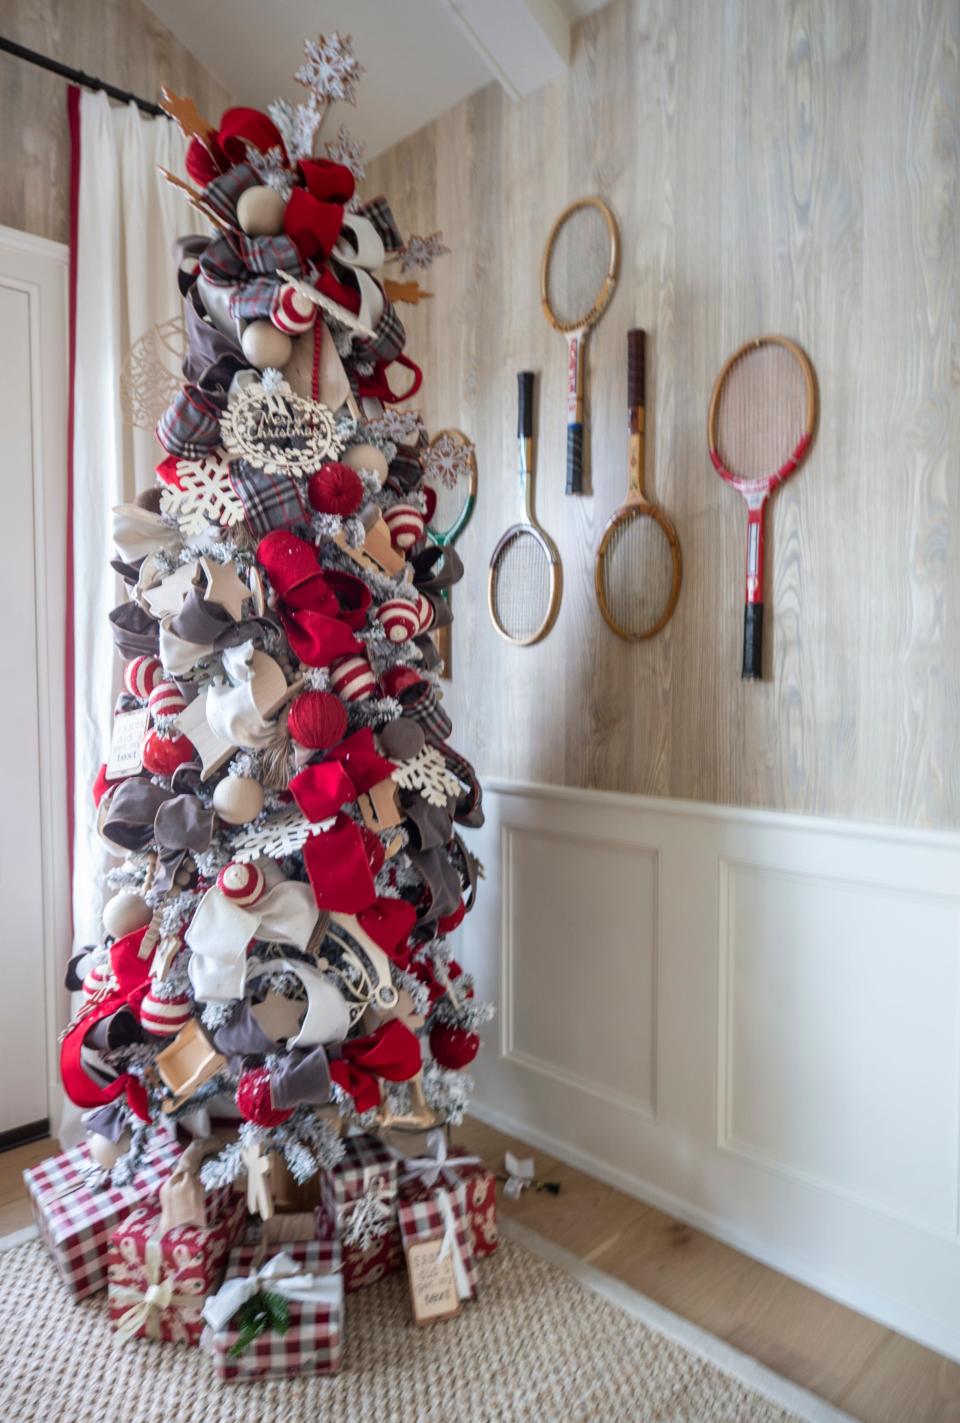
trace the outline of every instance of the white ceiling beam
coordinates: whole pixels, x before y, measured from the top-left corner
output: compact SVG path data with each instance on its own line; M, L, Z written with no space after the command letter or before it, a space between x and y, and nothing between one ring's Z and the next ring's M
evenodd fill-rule
M557 0L447 0L447 4L468 37L489 66L491 73L514 100L524 97L561 75L569 65L571 49L571 25Z

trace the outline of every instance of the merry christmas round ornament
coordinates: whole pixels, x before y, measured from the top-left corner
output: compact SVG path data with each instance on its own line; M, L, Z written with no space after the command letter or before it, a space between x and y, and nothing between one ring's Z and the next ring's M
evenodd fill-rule
M270 1073L264 1065L244 1071L238 1081L235 1094L237 1106L244 1119L264 1128L279 1126L293 1115L292 1109L281 1109L274 1107L271 1095Z
M254 819L262 811L264 803L264 793L261 784L252 778L232 775L228 775L218 783L213 792L213 807L220 819L231 825L245 824Z
M315 471L327 460L339 455L342 443L333 414L324 404L297 396L286 381L273 379L245 385L232 395L221 417L220 436L229 455L243 459L267 474L283 474L302 477Z
M474 1060L480 1048L481 1041L478 1035L465 1029L446 1024L438 1024L432 1028L429 1037L430 1050L435 1060L443 1067L453 1070L461 1070Z

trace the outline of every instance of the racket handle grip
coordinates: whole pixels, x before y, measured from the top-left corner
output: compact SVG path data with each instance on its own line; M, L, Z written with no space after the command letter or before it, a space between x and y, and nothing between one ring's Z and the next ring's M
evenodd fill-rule
M574 423L567 426L567 471L566 494L582 494L583 429L582 423Z
M518 373L518 437L523 438L532 438L533 432L533 410L534 374L531 370Z
M762 651L763 603L748 603L745 605L742 679L755 680L762 679Z
M645 406L645 333L644 329L634 328L627 332L628 376L628 408L632 409Z

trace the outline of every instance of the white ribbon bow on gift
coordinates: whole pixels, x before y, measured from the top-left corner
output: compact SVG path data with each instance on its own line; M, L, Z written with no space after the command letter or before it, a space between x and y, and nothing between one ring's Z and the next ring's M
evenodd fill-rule
M188 970L195 997L202 1002L227 1001L243 998L246 976L246 949L252 939L291 944L305 951L319 915L312 887L300 882L284 881L268 891L254 905L243 907L230 900L215 886L208 890L197 909L184 938L192 953Z
M441 1177L447 1185L455 1187L461 1183L455 1167L481 1164L479 1156L469 1155L450 1157L445 1133L440 1129L434 1129L427 1134L425 1143L428 1154L424 1156L403 1158L403 1173L400 1179L401 1185L413 1180L421 1182L426 1189L432 1189Z
M121 1341L135 1337L144 1327L149 1338L159 1338L159 1313L171 1307L184 1311L192 1308L198 1313L201 1301L197 1294L177 1293L174 1287L175 1281L172 1275L160 1279L163 1260L158 1239L152 1239L147 1242L145 1260L148 1283L145 1293L131 1286L112 1284L111 1297L117 1303L128 1303L128 1307L116 1322L116 1332Z
M239 1309L263 1289L278 1294L292 1302L336 1309L342 1306L343 1282L341 1274L317 1275L305 1272L284 1252L246 1275L226 1280L218 1292L207 1299L203 1309L203 1319L216 1333L224 1329Z
M437 1259L442 1262L448 1255L451 1255L458 1296L462 1300L471 1299L472 1290L457 1240L457 1224L450 1196L446 1189L440 1188L435 1197L445 1227L440 1249Z
M521 1159L514 1156L512 1152L506 1151L504 1161L505 1168L508 1178L504 1186L504 1195L509 1199L518 1199L524 1190L530 1186L534 1180L535 1168L534 1158L527 1158Z

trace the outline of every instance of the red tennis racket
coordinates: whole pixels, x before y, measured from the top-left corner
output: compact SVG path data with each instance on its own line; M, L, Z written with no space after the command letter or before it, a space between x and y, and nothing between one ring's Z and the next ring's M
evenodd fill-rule
M748 509L745 608L742 676L746 679L762 679L763 588L764 580L764 513L770 494L801 466L812 445L817 417L817 387L812 367L805 353L789 338L767 334L749 341L727 360L714 386L708 411L708 445L711 459L719 475L741 495Z

